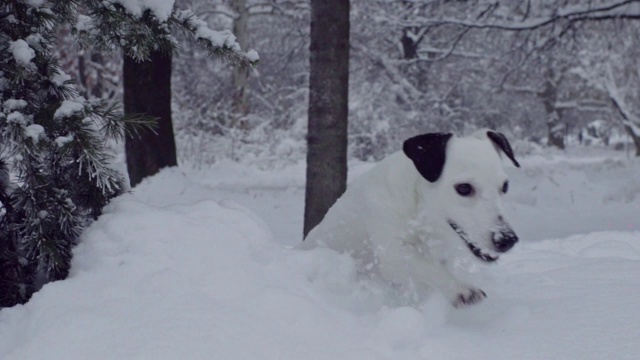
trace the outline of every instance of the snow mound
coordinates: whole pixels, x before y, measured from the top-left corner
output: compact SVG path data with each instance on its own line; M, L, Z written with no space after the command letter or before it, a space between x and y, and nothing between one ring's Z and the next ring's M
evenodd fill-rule
M265 222L251 211L233 201L215 199L220 193L195 183L177 169L168 169L142 183L133 193L120 196L108 206L104 215L84 232L81 243L75 250L70 278L46 285L28 304L0 310L0 360L81 359L427 359L635 359L640 351L640 306L637 280L640 276L640 232L607 231L534 242L523 241L494 266L471 265L464 268L488 294L488 300L477 306L455 311L440 294L413 298L374 278L362 278L350 257L325 249L299 252L277 244Z
M178 358L205 359L309 358L319 354L375 354L359 341L352 342L352 332L357 326L357 317L340 307L354 307L338 300L353 287L355 272L350 257L327 251L304 253L286 249L273 242L269 231L261 220L248 210L229 200L219 201L208 199L177 205L153 204L159 202L179 203L187 188L195 187L194 193L182 199L202 197L204 190L187 180L179 171L172 169L144 183L137 193L120 196L107 207L104 215L84 232L81 244L75 249L71 275L66 280L48 284L25 305L1 310L0 315L0 358L4 360L19 359L174 359Z

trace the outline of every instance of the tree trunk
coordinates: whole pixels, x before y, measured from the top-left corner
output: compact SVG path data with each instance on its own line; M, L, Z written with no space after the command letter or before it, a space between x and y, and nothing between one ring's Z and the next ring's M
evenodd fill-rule
M321 221L328 210L346 189L347 169L347 134L348 112L349 58L349 33L350 29L348 0L311 0L310 65L308 123L308 142L304 224L304 236Z
M609 96L613 105L618 112L622 120L621 120L623 127L628 134L631 138L636 148L636 156L640 156L640 133L635 129L638 129L637 122L635 123L632 122L630 114L626 109L626 107L618 97L614 95L617 92L610 92Z
M233 81L234 91L232 97L233 115L233 126L242 129L246 129L246 117L249 111L249 107L246 92L248 78L249 72L249 68L245 66L236 66L233 70ZM237 41L242 49L246 49L248 44L248 27L249 11L246 4L246 0L233 0L231 5L237 16L233 19L233 34L237 37Z
M625 125L624 127L626 131L631 138L635 146L635 156L640 157L640 134L637 134L631 126Z
M125 145L127 164L131 187L137 185L143 178L155 174L162 168L177 165L175 142L171 116L171 54L153 51L148 61L137 62L133 59L125 55L123 69L124 97L124 107L126 115L142 115L157 118L157 125L155 132L145 131L134 133L126 138Z
M557 82L557 78L551 66L548 66L543 92L539 93L547 115L548 139L548 145L563 149L565 148L564 140L565 130L565 124L562 122L560 114L556 108L556 104L558 95Z
M554 146L560 149L564 149L565 147L564 141L565 129L565 125L566 124L562 123L560 114L556 111L547 114L548 140L548 146Z
M96 64L100 64L100 69L96 73L95 84L90 88L92 89L87 89L93 98L103 98L103 94L105 86L104 83L105 81L103 73L107 70L104 67L105 61L102 53L97 53L97 52L90 55L91 62L95 65Z
M403 34L401 38L401 42L403 50L404 59L410 60L411 59L416 59L418 56L417 50L419 42L415 41L415 39L409 35L410 29L404 29Z

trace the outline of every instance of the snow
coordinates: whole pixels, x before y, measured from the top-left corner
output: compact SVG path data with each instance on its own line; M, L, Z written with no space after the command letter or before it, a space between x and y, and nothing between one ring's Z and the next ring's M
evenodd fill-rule
M56 144L59 148L64 146L68 143L74 140L74 138L73 134L70 134L66 136L60 136L55 139L55 142Z
M252 49L247 52L247 57L251 62L255 62L259 60L259 56L258 52Z
M27 106L27 102L25 100L19 99L9 99L4 102L3 107L4 107L4 111L8 112L21 109Z
M75 25L75 29L80 32L84 31L88 31L92 29L92 18L88 16L82 14L78 14L77 21Z
M210 41L213 46L218 47L228 47L235 51L240 51L240 45L237 43L235 35L230 30L216 31L204 26L198 26L195 32L196 39L204 39ZM252 56L257 55L257 52L254 51L255 55Z
M45 1L46 0L28 0L27 2L30 6L35 7L39 7L43 5Z
M13 123L25 125L27 124L27 120L24 115L21 112L15 111L7 115L7 119L8 123Z
M45 132L44 128L40 125L36 124L28 125L25 129L25 135L29 137L36 143L38 142L41 136L43 136L44 132Z
M522 241L494 266L481 265L471 257L461 260L457 269L489 293L484 303L461 310L454 309L437 293L424 297L410 297L373 278L359 278L352 258L324 249L301 251L291 249L301 238L304 179L304 164L267 171L224 161L207 170L193 170L187 167L166 169L110 203L102 216L83 233L81 243L76 247L70 278L46 285L28 304L0 310L0 359L379 359L636 359L640 349L640 305L637 281L640 276L640 163L619 153L581 148L563 152L544 151L520 159L522 170L504 166L511 177L506 209ZM350 167L351 179L372 167L371 163L353 162Z
M59 108L55 111L54 116L55 119L59 119L67 117L70 117L82 112L84 109L84 98L77 98L72 100L64 100L61 104Z
M9 42L9 49L12 53L16 62L22 66L29 69L32 65L31 60L35 59L35 52L29 45L25 40L19 39L18 40Z
M211 29L206 22L198 18L190 10L185 10L183 11L177 11L175 15L178 21L185 21L188 19L193 27L194 35L196 39L202 39L207 41L214 47L226 47L236 52L240 52L242 50L239 44L238 44L236 36L229 30L216 31ZM250 62L254 62L259 60L259 56L256 50L249 50L246 55Z
M58 69L58 73L53 76L51 80L52 82L58 86L63 86L66 82L71 80L73 78L68 74L64 73L61 69Z
M172 14L175 0L114 0L123 6L128 12L137 17L141 17L145 10L149 10L161 22L166 22Z

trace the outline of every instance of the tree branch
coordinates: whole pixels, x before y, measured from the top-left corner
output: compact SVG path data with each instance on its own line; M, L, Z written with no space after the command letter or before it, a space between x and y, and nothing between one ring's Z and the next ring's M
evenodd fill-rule
M631 19L636 20L640 19L640 13L615 13L615 10L623 8L635 3L640 3L640 0L622 0L615 2L606 4L596 7L589 7L581 8L571 7L567 10L561 8L549 16L521 22L486 22L468 21L451 18L435 19L428 19L424 22L417 24L405 24L405 26L435 26L454 25L474 29L490 29L510 31L518 31L535 30L559 21L579 22L580 21L598 21L620 19Z

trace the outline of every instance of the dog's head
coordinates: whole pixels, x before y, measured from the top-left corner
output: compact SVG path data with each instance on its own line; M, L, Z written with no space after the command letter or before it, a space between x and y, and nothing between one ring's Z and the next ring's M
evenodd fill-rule
M514 156L511 146L503 134L489 130L480 130L468 137L460 138L448 134L438 133L423 134L406 140L403 146L403 151L413 162L417 170L424 179L419 186L421 212L425 212L430 225L438 238L461 240L474 255L483 261L492 262L498 259L500 253L506 252L518 241L518 237L507 222L502 212L501 198L508 192L509 184L506 174L502 168L501 153L505 154L516 167L520 166Z

